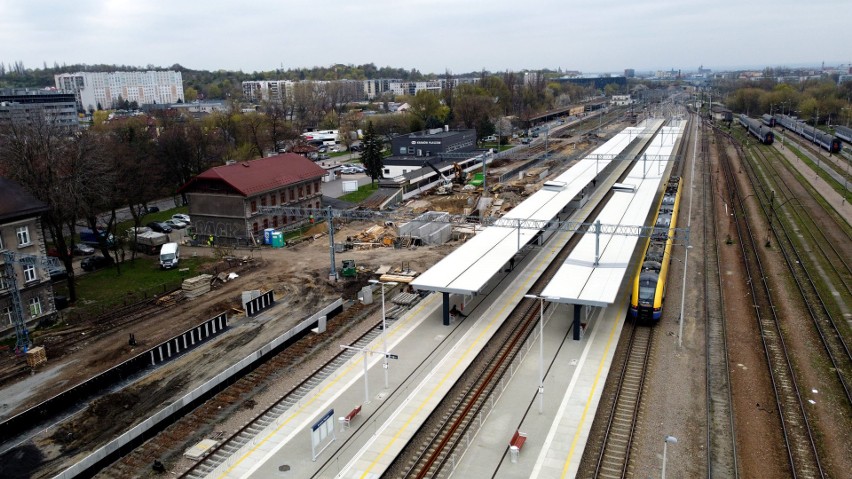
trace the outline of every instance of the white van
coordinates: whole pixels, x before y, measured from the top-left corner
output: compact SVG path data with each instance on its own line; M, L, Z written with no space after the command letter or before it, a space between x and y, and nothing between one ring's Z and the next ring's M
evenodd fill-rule
M160 267L166 269L176 267L179 262L179 247L177 243L172 242L162 245L160 253Z

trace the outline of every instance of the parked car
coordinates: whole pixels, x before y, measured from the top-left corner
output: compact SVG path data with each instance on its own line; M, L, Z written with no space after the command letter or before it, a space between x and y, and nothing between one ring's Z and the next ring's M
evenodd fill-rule
M151 222L145 225L151 229L151 230L156 232L163 233L168 233L172 232L172 228L168 224L161 222Z
M330 149L326 146L324 145L319 147L318 146L317 152L320 153L325 153Z
M349 148L349 150L354 152L358 152L363 150L363 145L360 143L353 143Z
M147 208L147 213L155 213L160 211L160 209L156 206L150 206L148 207Z
M85 257L81 262L81 268L85 271L91 272L109 265L109 260L103 256L97 255L92 256Z
M91 255L95 253L95 249L91 246L83 243L76 243L73 248L73 255L82 255L86 256Z
M50 277L51 282L56 282L67 279L68 276L66 268L61 264L56 267L49 267L48 270Z
M353 167L346 166L341 168L340 171L341 174L353 174L357 173L357 169L356 171Z
M326 160L330 158L330 155L327 153L319 153L317 156L317 160Z
M189 215L181 213L177 213L172 216L172 219L181 221L187 225L191 225L191 221Z
M179 220L174 219L170 219L165 221L165 224L169 226L173 229L183 229L187 227L187 224Z

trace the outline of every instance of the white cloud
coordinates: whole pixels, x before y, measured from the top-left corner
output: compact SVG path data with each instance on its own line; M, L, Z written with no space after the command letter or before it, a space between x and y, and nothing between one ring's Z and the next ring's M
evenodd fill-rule
M693 68L699 66L755 65L812 62L849 62L852 31L846 24L852 16L852 1L840 0L753 2L680 0L660 0L652 2L553 0L475 2L470 0L369 0L362 2L335 0L311 1L306 0L237 2L185 0L83 0L71 3L0 0L0 62L22 61L28 66L39 66L43 62L169 66L175 63L198 69L240 69L247 71L344 63L367 63L417 69L426 72L492 70L557 67L587 71L618 71L622 69Z

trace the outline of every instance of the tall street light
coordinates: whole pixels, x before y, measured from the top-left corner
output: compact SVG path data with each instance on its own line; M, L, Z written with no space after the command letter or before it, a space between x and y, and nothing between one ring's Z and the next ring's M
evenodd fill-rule
M528 294L523 297L531 299L538 299L540 302L540 326L539 331L540 343L539 380L540 378L538 391L539 397L539 414L543 414L543 395L544 391L543 384L544 369L543 346L543 327L544 323L543 318L544 307L543 302L545 298L543 297L531 294Z
M383 362L385 385L385 389L389 389L388 367L389 369L388 358L389 354L386 341L387 337L386 328L385 295L385 285L392 287L397 286L398 282L383 282L376 280L369 280L370 283L375 284L381 284L382 300L382 330L383 346L384 364Z
M665 479L666 475L667 448L668 443L675 444L677 443L677 438L668 434L664 439L664 444L663 457L662 468L661 479Z

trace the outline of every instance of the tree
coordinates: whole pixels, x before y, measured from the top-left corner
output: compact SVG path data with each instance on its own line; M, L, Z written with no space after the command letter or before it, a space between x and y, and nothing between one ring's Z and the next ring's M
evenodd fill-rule
M367 173L371 178L373 184L377 180L383 177L383 167L382 142L375 133L372 121L369 121L362 142L363 150L360 156Z
M0 174L19 183L37 198L47 204L48 210L42 217L42 225L51 238L68 273L69 298L73 302L77 297L72 258L69 253L77 220L87 202L106 193L112 174L102 160L96 138L90 131L82 130L70 136L66 129L55 124L44 117L34 115L28 122L10 122L0 127Z
M431 119L439 125L443 125L446 120L449 113L449 108L441 104L440 97L436 94L426 90L419 90L409 102L411 108L411 112L420 119L423 123L428 125Z

